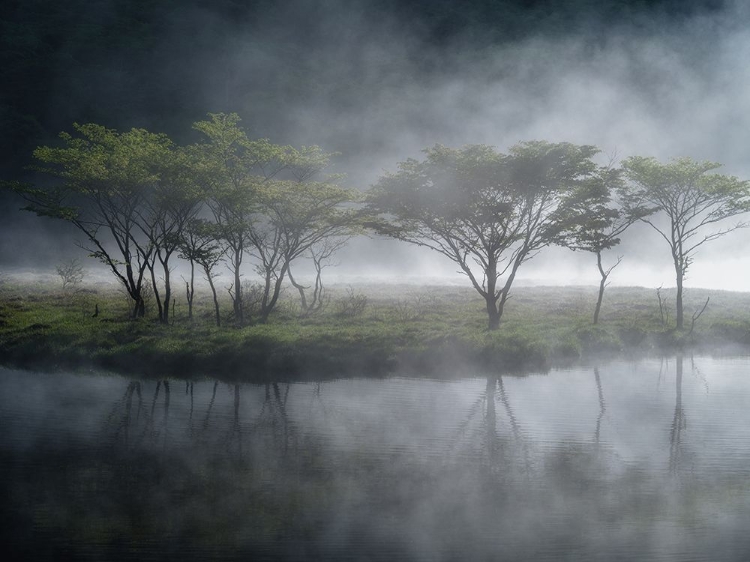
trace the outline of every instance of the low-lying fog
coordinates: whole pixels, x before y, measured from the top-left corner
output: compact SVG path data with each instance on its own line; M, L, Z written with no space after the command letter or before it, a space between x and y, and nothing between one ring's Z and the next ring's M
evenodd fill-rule
M723 163L720 172L750 178L750 65L750 9L745 2L727 1L706 9L671 13L668 7L625 20L587 25L585 12L573 28L550 34L530 32L517 40L490 44L472 39L469 33L459 33L441 42L373 2L328 2L314 8L298 2L266 9L257 20L244 26L215 17L201 19L203 33L215 39L201 60L181 61L197 88L188 94L204 101L205 111L238 111L250 133L298 146L313 143L341 153L336 169L347 174L344 183L363 190L406 158L419 156L421 150L436 143L455 146L484 142L503 150L520 141L534 139L597 145L603 157L652 156L662 160L683 156ZM453 264L427 251L390 241L361 237L338 255L339 267L325 271L330 281L409 279L436 279L462 283ZM0 243L0 264L51 272L62 253L77 257L74 232L44 220L9 214ZM668 249L656 233L641 224L625 233L622 244L604 258L611 263L621 254L624 261L611 277L612 285L674 286L674 274ZM750 241L750 231L738 231L702 249L688 273L685 286L748 291L748 283L741 272L750 271L750 258L744 250ZM549 284L594 284L599 280L592 255L548 248L519 271L519 282ZM154 73L170 51L165 46L201 14L182 15L159 44ZM160 120L144 116L130 126L147 126ZM185 121L181 135L189 131L190 123Z

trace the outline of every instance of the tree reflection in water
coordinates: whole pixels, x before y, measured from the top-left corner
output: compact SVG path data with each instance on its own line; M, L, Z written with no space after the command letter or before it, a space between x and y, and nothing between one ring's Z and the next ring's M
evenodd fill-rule
M669 467L670 472L675 473L679 472L682 455L682 432L687 428L687 422L682 402L682 389L683 379L684 359L682 354L678 354L675 363L676 376L675 381L675 405L674 414L670 430L670 444Z
M690 486L670 486L670 476L685 468L686 400L696 420L698 399L684 374L685 360L675 360L675 395L647 391L659 369L658 361L632 383L610 366L584 370L518 378L496 374L482 379L435 381L413 379L353 380L307 383L228 384L215 381L185 383L185 392L174 392L176 381L113 380L105 385L114 395L110 403L101 390L90 392L102 406L95 421L99 439L70 447L68 452L29 469L34 488L27 487L7 468L2 469L15 488L24 489L34 513L45 513L46 522L28 523L46 529L49 544L97 553L98 558L219 558L223 557L308 559L363 558L377 552L395 559L559 559L574 552L582 558L630 553L644 560L668 552L692 559L709 550L687 551L706 540L706 529L725 537L746 521L731 501L742 502L748 471L736 464L717 481L707 474L692 475L702 453L692 452ZM716 524L699 511L705 504L732 513L732 519ZM735 447L733 463L744 453ZM662 432L671 420L668 441Z

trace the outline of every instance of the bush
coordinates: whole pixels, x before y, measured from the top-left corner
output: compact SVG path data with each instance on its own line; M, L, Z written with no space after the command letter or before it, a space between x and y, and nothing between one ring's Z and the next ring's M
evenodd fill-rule
M338 300L336 304L337 313L339 316L354 317L362 315L367 305L367 298L363 293L354 291L352 287L348 287L346 297Z
M56 272L61 279L63 292L68 292L73 290L83 281L85 274L83 268L78 259L74 258L60 263L56 267Z

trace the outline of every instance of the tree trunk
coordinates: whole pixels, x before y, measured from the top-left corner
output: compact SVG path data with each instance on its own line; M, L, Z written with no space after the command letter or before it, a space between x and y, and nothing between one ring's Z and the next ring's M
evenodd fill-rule
M233 308L235 316L235 320L238 326L242 326L244 322L244 313L242 299L242 293L240 273L240 267L242 259L242 250L235 250L234 269L234 287Z
M133 301L133 305L132 318L135 319L145 316L145 304L143 300L142 285L143 273L143 269L139 269L139 277L137 282L136 282L131 264L126 264L126 279L124 283L126 291Z
M498 309L496 299L495 301L494 297L488 294L486 297L486 308L488 315L488 329L491 331L497 330L499 328L501 315Z
M190 275L190 281L188 287L186 288L186 292L188 307L188 320L191 321L193 320L193 309L194 289L195 263L191 258L190 263L191 272Z
M270 296L270 300L267 300L268 295L264 295L264 304L261 313L261 323L265 323L273 309L274 309L279 297L283 280L288 269L289 264L285 263L282 267L276 280L273 284L273 292ZM267 292L269 285L270 279L267 279Z
M191 321L193 320L193 313L192 309L193 301L193 296L191 293L191 283L186 281L186 296L188 307L188 320ZM192 273L191 276L192 278Z
M133 318L143 318L145 315L145 303L143 299L142 295L139 295L136 300L134 306L133 314Z
M212 277L211 277L209 268L203 267L212 292L215 310L216 327L221 327L219 304L215 287Z
M683 311L683 274L679 265L676 265L676 282L677 286L676 301L676 329L679 330L683 329L684 322Z
M161 261L164 272L164 285L165 289L164 304L164 310L162 318L162 323L168 325L169 321L170 312L169 307L171 300L171 290L170 273L168 263L169 256L167 255L164 261Z
M288 268L288 275L291 283L298 291L300 295L301 306L302 314L305 315L308 310L308 306L306 297L305 292L305 287L297 283L293 277L291 270L291 268Z
M518 269L523 261L523 256L517 256L514 264L503 288L501 291L498 307L498 321L502 316L504 311L504 307L510 295L509 295L511 287Z
M168 301L165 301L165 307L163 307L156 282L154 268L154 264L148 267L150 272L152 283L152 289L155 301L156 301L159 322L164 323L164 309L166 306L167 310L169 305Z
M603 295L605 290L608 273L603 269L601 259L601 252L597 252L597 265L601 276L600 280L598 296L593 319L593 324L596 325L598 324L601 307L603 299Z
M501 314L497 305L497 298L495 294L496 290L497 274L497 264L491 255L485 273L485 277L487 282L485 298L486 304L486 308L488 315L488 328L491 332L499 328Z

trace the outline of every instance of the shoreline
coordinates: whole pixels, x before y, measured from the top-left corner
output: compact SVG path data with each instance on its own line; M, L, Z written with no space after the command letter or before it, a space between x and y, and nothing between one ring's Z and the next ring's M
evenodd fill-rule
M209 303L203 294L192 323L179 315L174 325L164 326L150 319L128 320L127 303L116 291L86 287L74 294L63 294L51 284L15 285L0 286L0 364L10 367L46 370L105 370L121 373L188 378L204 376L251 382L290 380L322 380L352 375L380 377L407 370L428 377L449 378L453 372L470 369L487 374L544 370L584 362L680 352L750 354L750 293L691 290L690 311L710 294L712 306L693 328L678 332L666 325L650 289L613 287L608 290L600 324L594 326L589 318L594 287L518 287L498 331L487 331L481 304L470 288L450 286L417 288L422 292L376 285L355 286L356 290L367 297L367 309L359 316L346 316L336 312L335 298L346 298L333 290L333 305L321 315L300 319L291 297L269 323L241 327L213 327ZM91 314L96 303L103 313L94 319Z

